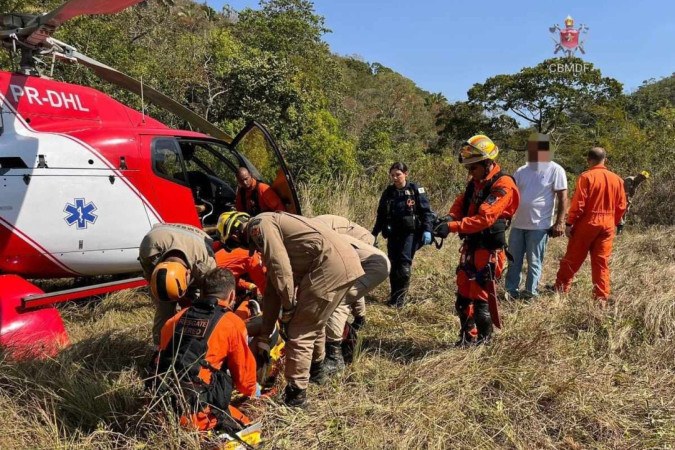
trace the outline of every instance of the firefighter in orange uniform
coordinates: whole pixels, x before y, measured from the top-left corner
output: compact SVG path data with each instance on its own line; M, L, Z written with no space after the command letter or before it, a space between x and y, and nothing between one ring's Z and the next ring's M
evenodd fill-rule
M262 212L286 211L284 203L273 189L267 184L253 178L249 170L244 167L240 167L237 172L236 176L238 187L236 194L235 205L236 211L245 212L251 216L255 216Z
M216 266L226 268L232 272L235 278L237 291L242 292L248 292L254 295L264 293L266 286L266 269L263 263L259 252L255 251L251 256L248 250L241 248L235 248L230 250L226 249L220 250L215 253Z
M460 338L456 345L461 346L485 343L490 339L493 327L493 319L499 327L495 286L503 271L506 261L505 249L506 245L505 231L511 218L515 213L519 204L519 192L512 177L502 173L499 165L495 162L499 149L486 135L477 135L472 137L461 147L459 161L466 166L471 177L464 193L459 195L454 202L447 217L441 219L435 224L434 234L445 239L449 233L458 233L463 239L459 266L457 270L457 281L458 289L455 307L460 320Z
M189 410L181 410L181 424L203 430L217 429L228 425L232 419L226 417L233 388L246 396L254 396L257 392L255 359L248 345L246 327L243 321L230 309L234 300L234 276L225 268L216 268L206 274L202 287L203 295L188 308L184 309L167 321L162 329L158 356L155 362L156 373L155 386L172 386L181 391Z
M590 168L578 178L567 219L565 233L569 239L566 253L561 261L554 288L557 292L569 292L573 278L590 252L594 298L603 302L607 302L610 292L610 283L609 260L616 231L627 208L627 202L622 179L605 167L606 152L603 148L595 147L587 153L587 162Z

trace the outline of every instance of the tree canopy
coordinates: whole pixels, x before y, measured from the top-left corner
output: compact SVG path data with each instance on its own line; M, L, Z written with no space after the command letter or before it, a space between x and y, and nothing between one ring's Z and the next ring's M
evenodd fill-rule
M543 61L534 67L526 67L516 74L498 75L490 78L483 83L476 83L468 92L469 100L492 112L510 112L542 133L550 133L567 120L572 110L577 109L589 104L614 100L622 96L622 84L616 80L602 76L600 70L578 58L554 58Z
M236 11L227 6L221 12L189 0L159 0L146 2L115 15L77 18L65 24L55 35L87 55L132 75L198 112L231 134L238 132L247 120L256 119L271 129L300 181L337 176L380 173L395 160L403 160L411 166L425 167L422 178L444 177L460 143L477 132L490 135L503 150L521 150L531 129L550 134L558 158L569 171L583 171L583 151L593 144L606 146L612 160L628 171L638 167L656 165L658 155L670 154L675 146L675 76L645 82L635 93L624 95L619 81L603 76L600 69L578 58L553 58L511 74L499 74L477 83L468 91L468 101L449 103L442 93L427 92L408 79L380 62L368 62L357 56L333 55L323 37L330 32L310 0L261 0L259 8ZM53 76L64 81L94 86L137 109L141 108L140 98L102 82L84 67L56 64ZM34 13L56 7L62 0L14 0L3 3L3 10ZM187 125L166 112L151 106L146 111L169 126L182 127ZM524 159L524 155L505 152L500 157L515 164ZM12 69L12 63L4 52L1 61L6 69Z

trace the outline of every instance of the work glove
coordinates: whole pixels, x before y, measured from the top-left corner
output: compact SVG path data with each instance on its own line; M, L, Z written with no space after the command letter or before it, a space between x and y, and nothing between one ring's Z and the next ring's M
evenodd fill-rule
M450 234L449 223L444 221L436 225L433 231L435 236L437 236L444 239Z
M432 240L432 237L431 232L427 231L426 231L423 233L422 240L423 245L427 245L431 244Z
M618 235L622 234L623 229L624 225L622 224L620 224L616 226L616 235Z

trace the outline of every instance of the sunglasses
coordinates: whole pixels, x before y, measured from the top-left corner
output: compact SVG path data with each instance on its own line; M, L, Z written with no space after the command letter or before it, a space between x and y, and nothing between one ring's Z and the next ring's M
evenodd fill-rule
M472 172L476 169L482 166L481 165L481 164L476 163L474 164L473 164L466 166L468 171L471 172Z

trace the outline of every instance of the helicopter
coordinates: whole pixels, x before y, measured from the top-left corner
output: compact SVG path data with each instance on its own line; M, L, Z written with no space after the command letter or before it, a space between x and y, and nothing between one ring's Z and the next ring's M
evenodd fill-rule
M296 188L280 149L265 126L252 120L233 138L202 117L158 91L121 72L78 52L76 48L51 37L60 25L82 15L114 14L138 3L142 0L69 0L44 15L0 14L0 41L5 49L21 54L18 72L0 71L0 347L52 354L69 339L55 304L145 285L145 280L133 275L141 271L137 251L142 239L155 223L182 223L207 228L216 225L220 213L234 209L237 168L246 166L253 177L268 183L278 193L289 212L301 214ZM173 129L95 89L42 77L36 68L36 57L47 56L87 66L101 79L132 92L179 117L197 131ZM47 293L28 280L65 277L85 279L106 275L116 276L118 280Z

